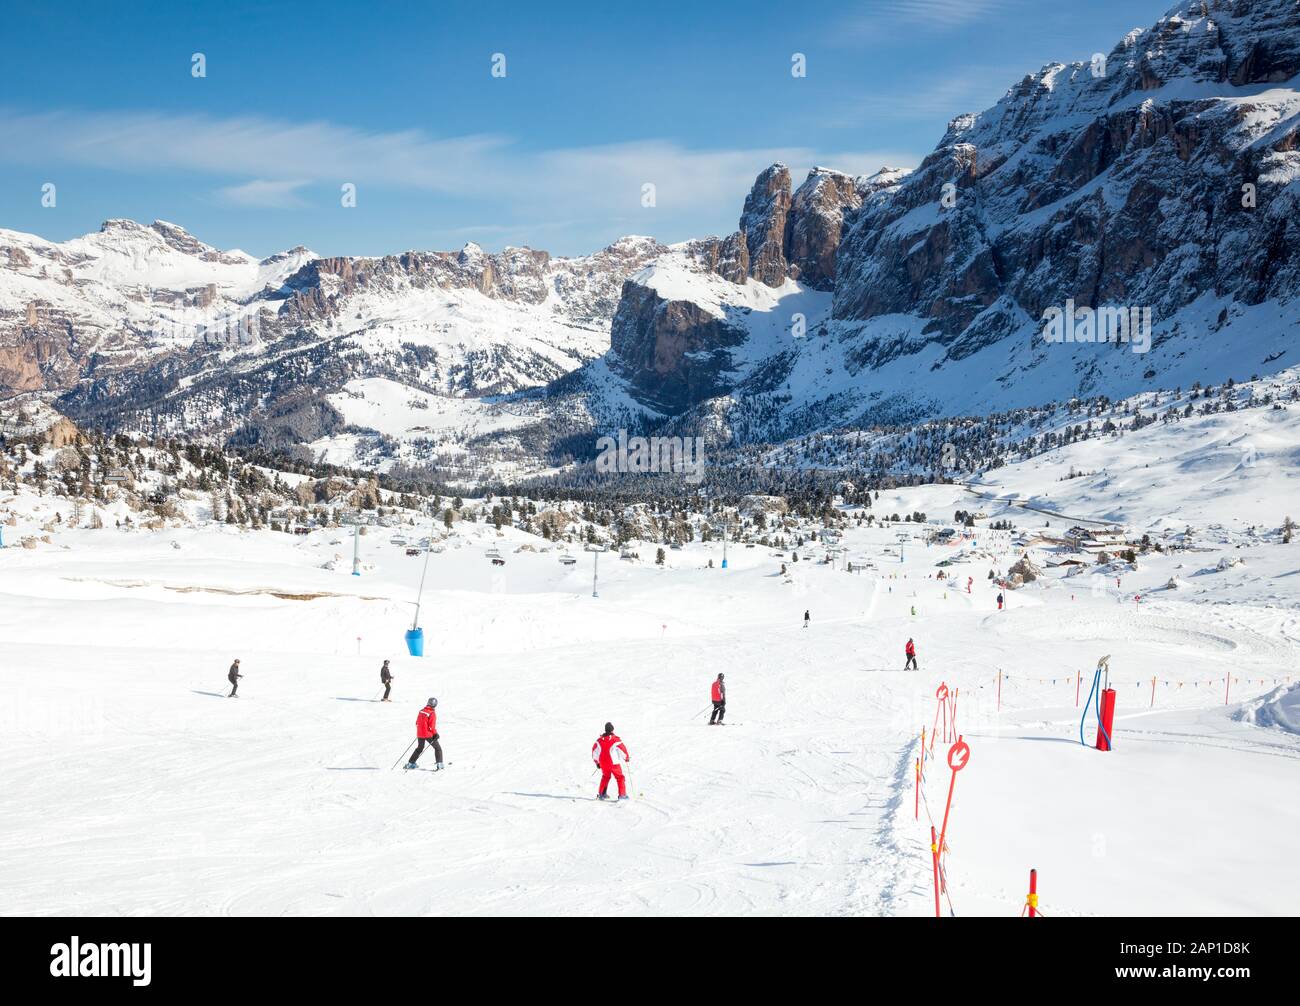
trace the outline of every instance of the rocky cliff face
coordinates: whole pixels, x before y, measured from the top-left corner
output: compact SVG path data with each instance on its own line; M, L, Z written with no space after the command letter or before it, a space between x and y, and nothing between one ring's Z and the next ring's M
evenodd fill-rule
M790 169L778 162L761 172L744 204L736 236L744 242L746 268L742 273L774 288L789 279L797 279L813 289L830 290L834 288L837 254L844 223L860 206L865 195L893 183L905 173L886 168L868 179L816 166L792 195ZM725 278L739 281L733 273Z
M1300 68L1300 6L1290 0L1192 0L1179 5L1151 28L1128 35L1098 64L1050 65L1017 83L992 110L955 119L936 150L887 199L867 202L841 244L833 315L845 332L864 331L862 358L877 367L895 357L897 348L873 337L868 323L890 313L916 317L949 364L1032 329L1047 308L1061 304L1149 306L1166 339L1177 338L1179 313L1206 296L1221 300L1226 322L1237 305L1250 306L1272 299L1291 301L1300 289L1300 221L1297 217L1299 99L1292 84ZM1140 370L1160 370L1161 354L1153 354Z
M792 194L790 169L778 162L760 173L744 203L737 231L725 239L711 238L684 243L655 259L654 269L633 275L623 286L621 301L613 319L608 369L625 380L627 393L654 417L677 417L718 395L768 391L789 368L781 358L798 351L796 325L816 325L824 309L818 302L810 312L799 292L834 290L838 247L843 229L865 197L887 192L906 172L889 168L869 177L855 177L818 166ZM786 336L774 345L759 347L750 336L756 320L768 330L775 324L786 329ZM739 365L740 358L772 352L774 358L757 366ZM782 301L788 302L784 321L778 315Z
M789 169L784 164L776 164L761 172L745 202L740 221L740 232L745 238L749 262L749 275L769 286L779 286L785 279L788 272L787 250L788 246L787 228L791 203L791 183Z
M675 415L701 401L727 391L724 375L730 363L726 350L744 343L746 332L691 300L667 298L647 283L630 280L625 284L617 312L612 320L610 361L612 370L624 379L640 405L663 415Z
M835 284L837 255L845 219L860 207L867 181L825 168L814 168L793 196L786 238L786 256L791 276L814 289L832 290Z
M458 252L412 252L372 259L343 257L313 259L286 280L285 285L291 292L282 312L287 320L311 323L337 316L342 307L349 304L357 293L399 296L411 290L473 290L489 298L532 305L542 304L551 292L548 276L549 254L525 248L511 248L492 256L471 242Z

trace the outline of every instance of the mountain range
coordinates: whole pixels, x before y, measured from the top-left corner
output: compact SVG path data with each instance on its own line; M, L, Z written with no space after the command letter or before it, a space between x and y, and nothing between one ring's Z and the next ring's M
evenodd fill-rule
M174 224L108 220L98 233L61 243L0 229L0 395L40 396L74 419L106 427L301 450L334 463L384 468L433 466L465 476L534 472L594 456L597 436L616 429L705 437L711 449L782 441L815 431L988 412L1077 395L1114 394L1270 373L1294 365L1300 322L1300 5L1293 0L1183 0L1149 28L1135 30L1089 62L1048 65L1016 82L990 110L956 117L920 166L857 177L818 166L798 186L780 163L759 172L732 234L669 245L629 236L591 255L566 259L528 248L416 251L381 257L320 257L301 247L265 259L212 248ZM1044 323L1053 313L1077 319L1150 318L1149 341L1048 341Z

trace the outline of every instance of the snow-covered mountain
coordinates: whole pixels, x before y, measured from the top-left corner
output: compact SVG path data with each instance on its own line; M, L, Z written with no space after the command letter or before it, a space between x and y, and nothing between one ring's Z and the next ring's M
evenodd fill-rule
M314 256L302 247L261 261L241 251L222 252L204 244L176 225L158 221L148 228L129 220L110 220L95 234L61 243L0 229L0 387L9 392L66 391L84 381L139 367L190 345L213 346L256 328L264 297ZM229 330L219 337L218 323Z
M958 117L919 169L854 180L818 170L791 196L789 173L779 164L761 174L740 218L748 281L724 271L703 279L675 257L665 257L630 280L615 320L610 358L592 367L589 411L599 424L614 412L601 401L608 368L651 420L668 417L672 429L709 435L724 443L783 439L813 429L994 411L1074 395L1130 395L1143 389L1269 373L1295 363L1300 267L1300 6L1292 0L1184 0L1149 29L1132 31L1101 59L1069 65L1053 64L1023 78L989 111ZM1043 334L1053 312L1074 312L1079 336L1097 335L1097 341L1047 341ZM1104 342L1102 323L1118 326L1120 315L1132 328Z
M456 252L415 252L379 258L321 258L301 247L260 261L240 251L217 251L173 224L107 221L100 232L63 243L0 230L0 392L49 392L69 414L120 427L294 443L334 432L346 423L327 400L353 380L386 378L434 395L474 397L536 387L570 371L607 350L609 324L625 277L667 249L650 238L627 237L590 256L566 259L524 248L489 255L473 243Z
M534 250L418 252L375 258L320 258L301 248L264 260L210 248L173 225L110 221L99 234L60 244L0 230L0 391L47 391L71 417L129 429L183 430L244 443L301 444L337 463L447 465L483 458L528 471L592 455L599 433L616 427L707 436L715 446L781 441L821 429L997 411L1050 400L1248 378L1294 365L1300 281L1300 6L1293 0L1182 0L1152 27L1131 31L1103 59L1047 66L1016 83L991 110L955 118L939 144L914 172L887 168L865 178L816 167L796 189L784 164L762 170L744 203L735 233L666 246L648 238L626 238L590 256L562 260ZM1116 341L1072 341L1063 336L1068 319L1071 337L1112 333ZM1043 338L1053 316L1062 342Z
M1053 64L1021 79L991 110L954 119L938 147L888 198L866 206L842 242L831 333L853 346L852 365L871 374L872 411L887 411L891 392L929 413L987 403L1017 404L1049 394L1132 393L1155 382L1171 385L1248 374L1295 363L1296 296L1300 289L1300 6L1292 0L1183 0L1149 29L1130 32L1106 55L1089 63ZM1042 336L1045 312L1068 304L1091 309L1151 309L1150 352L1137 344L1049 343Z

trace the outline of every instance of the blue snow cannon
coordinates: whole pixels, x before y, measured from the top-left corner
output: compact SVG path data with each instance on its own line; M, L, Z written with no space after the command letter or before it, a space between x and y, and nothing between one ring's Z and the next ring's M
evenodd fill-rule
M409 655L413 657L422 657L424 650L424 634L422 628L415 628L405 632L405 637Z

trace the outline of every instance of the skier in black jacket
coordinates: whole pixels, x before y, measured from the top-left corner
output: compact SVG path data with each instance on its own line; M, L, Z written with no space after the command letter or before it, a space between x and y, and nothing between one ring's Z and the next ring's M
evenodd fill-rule
M230 668L228 674L228 679L232 686L232 691L228 697L237 697L238 680L243 676L240 672L240 659L235 659Z
M380 673L381 681L384 686L384 694L381 701L386 702L391 701L389 697L393 676L390 671L389 666L389 660L385 660L381 668Z

